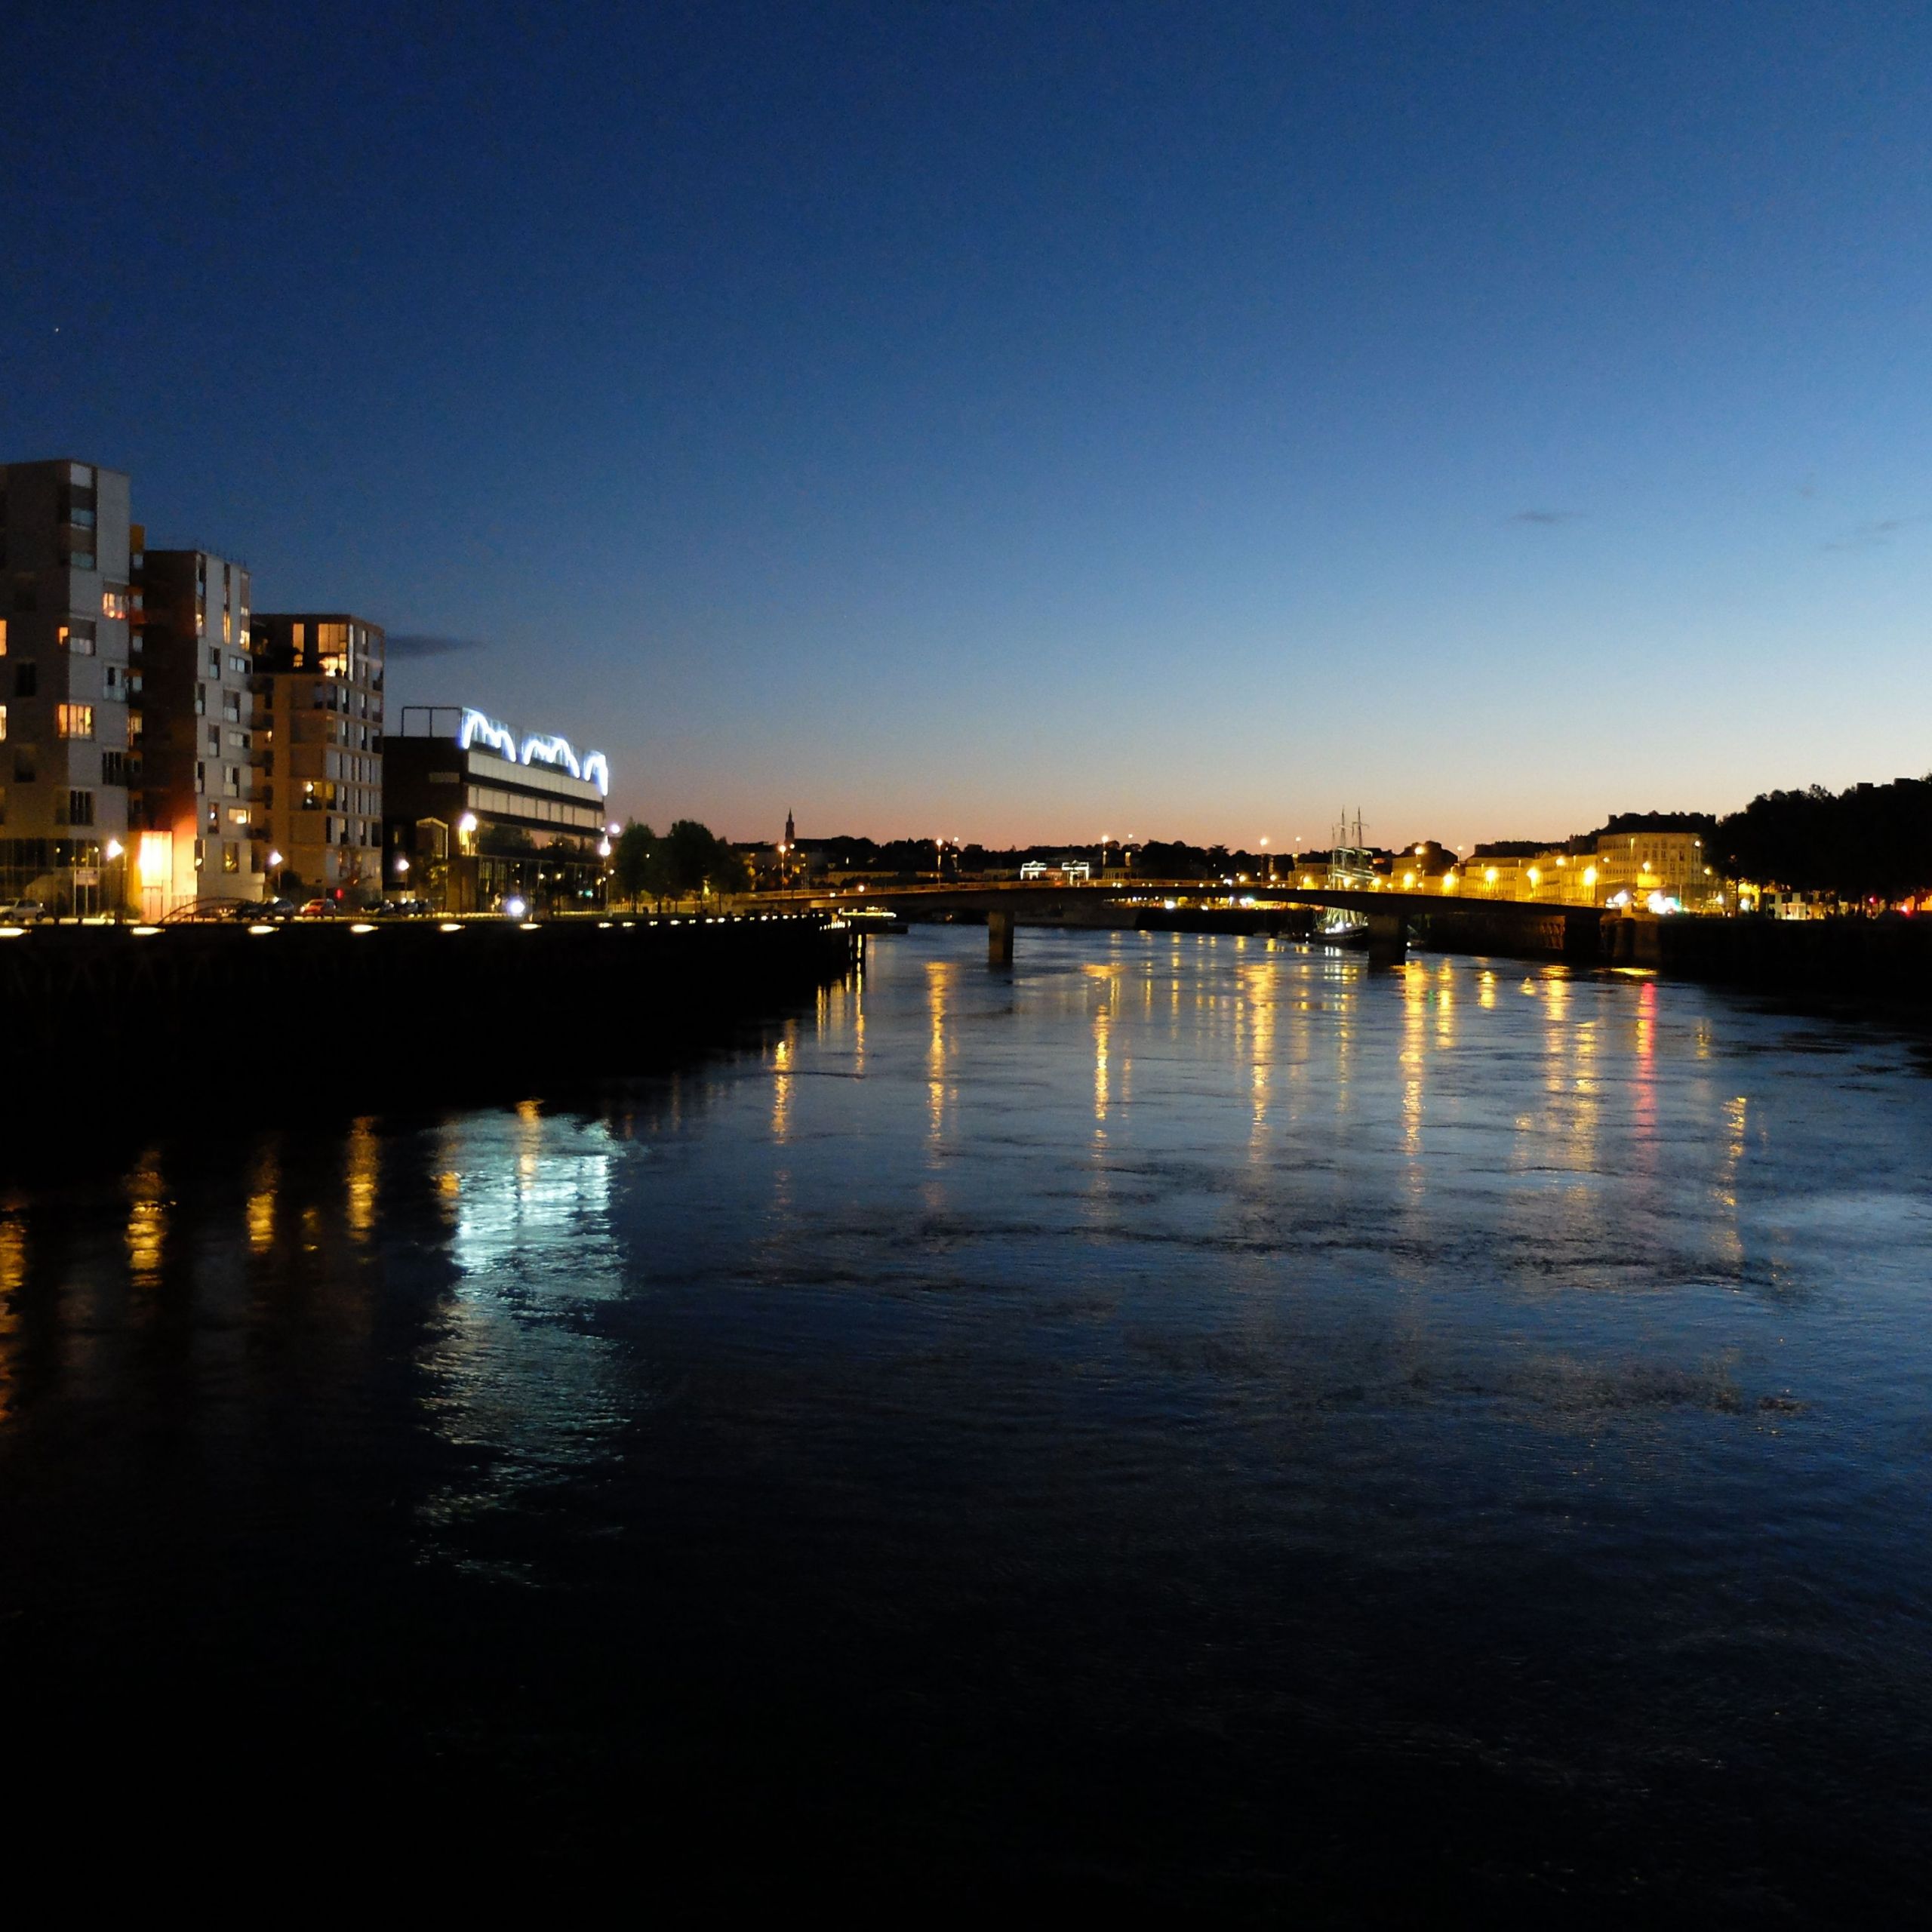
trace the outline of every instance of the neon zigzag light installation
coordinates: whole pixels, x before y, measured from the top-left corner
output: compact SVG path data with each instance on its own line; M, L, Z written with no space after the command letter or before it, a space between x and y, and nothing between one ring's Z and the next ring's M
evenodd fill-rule
M555 766L560 765L567 769L573 777L582 777L580 761L567 739L558 735L530 734L525 736L521 749L521 761L527 766L534 761Z
M505 757L513 760L518 755L516 737L508 727L472 708L464 709L459 737L460 746L467 750L479 739Z
M520 744L510 728L472 707L464 708L458 739L460 746L466 750L479 742L506 758L528 765L537 762L568 770L571 776L595 785L601 795L608 795L610 780L607 756L601 752L589 752L580 761L568 740L558 734L526 734Z

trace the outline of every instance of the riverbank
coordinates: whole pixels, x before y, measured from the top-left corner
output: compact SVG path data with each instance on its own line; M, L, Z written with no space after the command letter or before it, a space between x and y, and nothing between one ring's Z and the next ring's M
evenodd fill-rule
M282 1105L469 1100L641 1072L795 1006L853 970L860 941L841 921L800 912L721 918L288 922L273 924L30 928L0 943L0 1011L6 1012L12 1132L45 1132L48 1115L165 1119L212 1106L238 1114L270 1113Z

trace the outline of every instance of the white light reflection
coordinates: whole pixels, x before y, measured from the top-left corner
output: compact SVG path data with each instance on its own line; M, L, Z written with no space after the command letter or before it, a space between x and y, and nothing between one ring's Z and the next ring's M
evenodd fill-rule
M546 1116L531 1102L509 1114L472 1116L445 1130L435 1164L448 1226L448 1253L457 1275L428 1367L440 1390L429 1406L435 1425L451 1444L475 1454L474 1475L448 1487L423 1506L426 1521L451 1528L556 1469L594 1460L626 1411L624 1383L611 1361L612 1344L590 1325L589 1311L620 1293L623 1275L611 1220L614 1146L603 1125Z

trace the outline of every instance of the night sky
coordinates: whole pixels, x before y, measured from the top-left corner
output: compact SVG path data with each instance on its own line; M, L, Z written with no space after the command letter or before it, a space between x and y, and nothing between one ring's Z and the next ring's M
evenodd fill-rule
M1888 779L1931 766L1932 11L1903 5L1078 5L66 8L5 5L10 89L0 128L0 457L74 455L129 470L152 543L204 545L252 565L257 608L349 607L401 636L390 701L467 702L609 752L620 811L700 817L734 838L841 831L1052 840L1120 834L1316 843L1346 801L1380 840L1562 835L1623 808L1732 808L1767 786Z

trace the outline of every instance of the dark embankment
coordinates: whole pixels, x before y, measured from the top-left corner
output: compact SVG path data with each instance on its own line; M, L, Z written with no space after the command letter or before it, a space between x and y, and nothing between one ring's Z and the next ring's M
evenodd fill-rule
M783 1014L851 969L859 941L848 929L820 915L798 914L712 920L571 918L522 926L506 921L295 921L264 928L201 924L164 928L37 927L0 940L0 1031L12 1100L0 1135L15 1145L56 1121L162 1125L211 1112L233 1121L330 1106L429 1104L540 1094L666 1066Z

